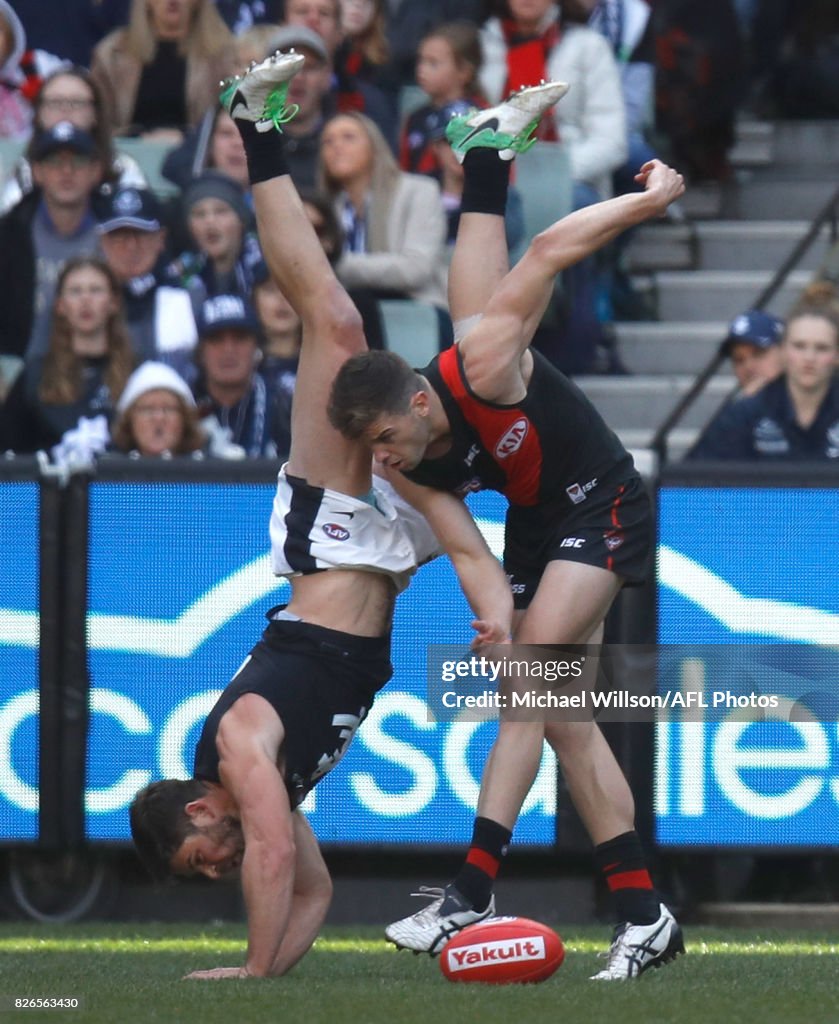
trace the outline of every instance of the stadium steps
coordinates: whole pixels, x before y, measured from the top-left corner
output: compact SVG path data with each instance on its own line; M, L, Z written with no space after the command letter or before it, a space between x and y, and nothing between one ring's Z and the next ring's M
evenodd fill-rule
M627 367L636 375L685 375L698 373L708 361L726 332L727 322L717 321L622 322L617 325L620 352Z
M693 382L693 376L672 376L661 374L630 376L587 376L576 380L598 408L608 408L609 414L607 421L619 432L629 429L645 429L656 425L664 419ZM687 415L683 425L687 427L699 427L716 411L734 387L734 378L726 373L713 378Z
M752 305L759 294L771 281L774 272L767 270L725 270L666 271L658 273L655 279L658 301L659 317L661 321L680 320L704 321L721 318L727 321ZM782 316L796 300L813 277L812 271L794 271L767 308L772 312Z
M825 206L839 182L834 171L839 159L839 121L773 123L742 121L738 125L737 142L730 155L734 169L731 182L690 187L682 202L687 221L664 220L638 228L627 252L634 284L653 299L659 315L656 322L626 322L616 324L620 354L632 376L576 378L629 448L641 451L696 373L705 366L725 334L729 320L752 305L784 260L806 233L813 217ZM691 445L703 424L733 386L726 366L671 437L670 457L677 459ZM829 229L824 229L768 308L782 317L813 278L831 243Z
M686 224L668 224L645 226L639 229L628 250L628 259L634 272L701 269L738 270L744 267L774 271L787 257L808 231L810 221L750 221L746 226L739 220L717 220ZM830 231L826 226L810 247L799 266L814 271L821 265L829 245Z

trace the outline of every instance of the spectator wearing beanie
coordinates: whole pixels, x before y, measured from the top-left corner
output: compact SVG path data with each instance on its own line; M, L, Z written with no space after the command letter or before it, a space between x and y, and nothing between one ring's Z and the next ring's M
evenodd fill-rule
M246 194L240 185L225 175L215 171L206 171L191 182L183 194L182 205L192 248L180 256L169 268L170 277L189 290L197 310L205 299L224 294L237 294L248 300L252 294L254 268L262 258L256 234L252 230L252 216Z
M173 368L161 362L149 361L142 364L129 378L117 404L117 415L111 431L111 450L137 457L169 457L179 455L193 455L200 452L206 441L194 398L186 382Z

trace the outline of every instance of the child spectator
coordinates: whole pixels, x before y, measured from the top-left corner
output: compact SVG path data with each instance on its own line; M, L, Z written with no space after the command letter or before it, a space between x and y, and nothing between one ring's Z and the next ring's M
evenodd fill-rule
M469 22L452 22L438 27L425 36L419 47L416 68L417 83L427 95L430 102L409 114L403 127L400 143L400 165L404 171L432 175L442 182L442 168L437 153L441 123L444 128L451 116L464 113L469 107L486 106L477 78L481 63L480 39L476 27Z
M302 337L302 326L299 316L290 304L263 262L257 266L253 291L253 304L259 320L264 340L262 365L259 369L271 387L285 393L290 399L295 387Z
M729 358L739 386L737 397L744 397L755 393L779 375L782 369L780 342L784 333L784 322L779 318L760 310L750 310L735 318L730 324L728 334L721 346L721 353Z
M194 247L193 251L182 254L170 267L170 275L190 291L197 307L206 297L236 293L249 300L253 283L253 269L262 258L256 235L250 231L252 216L245 192L235 181L216 171L206 171L187 186L182 202L188 229Z

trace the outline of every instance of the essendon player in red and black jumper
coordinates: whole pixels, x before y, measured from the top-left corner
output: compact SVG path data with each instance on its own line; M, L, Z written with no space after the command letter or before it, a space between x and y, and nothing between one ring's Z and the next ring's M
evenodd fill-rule
M514 405L495 404L477 397L466 380L458 347L449 348L420 372L440 398L451 428L451 448L443 456L425 460L404 475L417 483L464 494L487 488L502 492L510 501L505 532L505 567L510 577L517 609L527 607L547 562L557 559L583 562L610 570L632 584L645 579L651 537L649 501L631 457L582 391L536 351L532 351L533 369L524 399Z
M447 133L456 154L465 152L463 209L449 279L449 302L458 343L417 373L392 352L369 352L344 362L332 385L329 420L348 438L362 437L406 501L420 500L428 487L457 493L494 488L508 497L504 558L517 608L512 640L525 645L600 644L605 616L622 585L644 579L650 544L650 503L628 454L579 389L529 347L551 293L556 274L596 251L626 229L661 213L684 191L681 175L656 160L643 165L636 179L643 190L577 210L536 237L509 272L503 233L504 161L516 151L510 140L517 118L541 92L537 86L488 111L453 120ZM596 864L614 899L618 923L605 966L593 978L619 981L671 960L684 949L680 928L654 888L634 824L634 802L626 780L596 721L514 720L502 713L496 739L485 765L471 845L458 873L443 890L430 890L431 905L387 927L386 936L399 947L436 954L455 932L495 913L493 885L525 796L537 775L545 739L555 750L569 794L592 840ZM491 123L511 126L497 138Z

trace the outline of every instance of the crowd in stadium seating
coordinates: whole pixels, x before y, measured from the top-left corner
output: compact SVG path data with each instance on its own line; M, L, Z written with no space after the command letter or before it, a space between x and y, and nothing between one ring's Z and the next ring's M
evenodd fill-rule
M493 104L514 89L551 78L571 82L571 91L536 129L540 139L563 148L574 208L631 187L635 167L658 151L695 180L725 178L734 112L745 101L785 112L776 81L787 52L781 45L814 10L836 38L828 4L714 0L698 25L682 0L366 0L82 0L0 0L0 451L46 451L56 461L84 461L109 451L242 457L286 455L299 335L297 316L267 275L255 233L244 156L237 130L217 101L219 79L279 48L296 48L307 61L289 89L297 117L283 127L291 172L336 271L362 312L371 348L387 345L379 304L382 299L407 299L434 307L442 347L452 340L445 299L447 257L456 228L463 174L445 142L445 122L468 106ZM619 253L568 271L536 342L566 372L621 372L619 359L607 357L613 285L621 273ZM513 188L507 223L511 252L523 239L522 198Z

